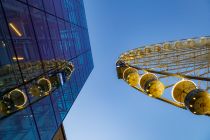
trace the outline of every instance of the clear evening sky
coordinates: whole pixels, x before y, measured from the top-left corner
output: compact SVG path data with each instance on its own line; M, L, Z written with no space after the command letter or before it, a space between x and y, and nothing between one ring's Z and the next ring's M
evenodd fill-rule
M115 68L115 63L119 55L127 50L144 45L166 41L193 37L210 35L210 0L84 0L85 7L94 61L94 69L70 111L64 122L67 136L69 140L210 140L210 118L203 116L197 116L193 115L188 111L182 110L161 102L148 97L134 90L121 80L117 79Z

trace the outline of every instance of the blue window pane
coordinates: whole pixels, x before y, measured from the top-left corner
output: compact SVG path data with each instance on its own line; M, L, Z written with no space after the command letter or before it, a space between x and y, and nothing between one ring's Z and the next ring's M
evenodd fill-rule
M72 32L72 37L74 41L74 43L76 54L77 55L81 54L82 51L80 37L80 31L78 26L72 24L71 28L72 26L71 31L72 31L71 34Z
M70 18L72 14L70 13L73 6L72 2L70 1L72 0L61 0L62 5L63 9L63 11L64 19L70 22L72 22L71 18Z
M37 8L42 9L43 9L43 5L42 0L28 0L29 5L31 5Z
M29 107L28 108L18 112L0 121L0 138L3 140L14 140L12 139L18 140L22 140L30 138L30 140L35 140L39 139L38 133L35 125L33 115Z
M63 90L64 98L67 110L69 110L73 104L74 100L73 95L71 84L73 81L72 77L62 88Z
M63 11L63 18L68 21L68 14L70 9L69 4L70 1L68 0L61 0L61 4Z
M90 65L89 71L91 72L91 70L92 70L94 66L93 63L93 59L91 51L88 51L88 61Z
M66 107L66 104L64 100L64 96L61 88L58 89L54 92L53 93L51 96L52 97L52 101L56 117L57 122L59 126L61 124L68 111Z
M66 61L67 59L68 61L71 57L70 46L71 42L69 42L68 38L69 40L69 35L68 31L65 26L65 22L63 21L58 22L61 23L58 25L63 27L59 29L61 30L60 31L61 39L63 44L63 48Z
M84 74L85 74L84 70L85 62L85 58L84 60L85 54L84 56L83 54L79 56L77 60L78 60L79 69L80 69L81 82L82 84L86 81L84 80L86 79Z
M61 2L60 0L53 0L54 2L55 9L56 15L57 16L61 18L63 18L63 11L62 7Z
M75 0L69 0L68 4L67 2L69 8L68 17L69 21L72 23L77 24L77 9L75 4Z
M53 108L52 109L52 104L50 98L50 96L46 97L35 104L32 105L32 110L33 108L34 115L38 129L41 139L46 140L51 139L57 129L57 125Z
M53 0L43 0L45 11L50 13L54 15L55 15L54 4L53 5Z
M19 0L21 1L25 3L26 3L26 0Z
M16 58L15 55L11 41L11 39L9 35L9 30L8 32L6 22L3 15L2 14L2 9L0 6L0 23L1 21L0 28L0 57L1 55L0 64L0 93L2 93L7 90L18 85L23 83L18 65L17 66L17 61L14 61L13 58L14 56L14 60Z
M90 44L89 37L88 30L85 30L84 32L85 40L84 38L85 44L85 50L90 50L91 49Z
M55 59L55 55L53 51L52 44L50 37L50 36L46 20L45 13L42 12L42 11L32 8L30 8L30 10L32 18L33 24L35 25L34 27L37 38L39 48L42 59L45 63L46 60L51 60L51 61ZM48 70L48 68L45 64L44 66L45 70Z
M56 18L50 15L47 15L47 19L50 33L51 38L53 46L54 54L55 52L56 59L62 59L63 61L64 57L64 53L62 49L62 44L60 39L60 35Z
M18 85L23 84L20 89L27 93L28 99L27 105L32 102L29 107L1 121L2 116L4 115L0 114L0 139L10 140L11 139L44 139L52 139L58 127L62 122L78 95L93 67L93 63L88 33L85 17L83 2L82 0L22 0L2 0L1 2L6 15L3 14L0 4L0 54L2 57L0 61L0 91L11 88ZM42 98L44 96L33 96L30 91L31 87L37 84L37 80L45 72L44 77L47 78L53 73L47 72L48 68L44 64L55 66L54 60L65 60L63 59L73 62L75 69L71 76L70 80L65 81L63 85L57 88L53 87L53 92L51 92L49 96ZM37 79L26 84L23 79L26 81L33 78ZM9 75L5 75L9 71Z
M62 49L64 53L65 59L67 60L69 59L68 55L70 55L66 53L68 53L67 42L68 44L67 36L66 38L67 32L65 26L65 22L62 20L58 19L59 30L61 39L60 43L62 47Z
M30 20L28 9L26 5L19 2L17 1L9 0L3 2L3 6L5 11L8 22L8 25L10 30L17 54L17 59L16 57L15 61L19 61L22 73L23 76L25 81L27 81L40 75L44 71L41 69L41 65L39 52L34 35L32 24Z
M69 53L71 58L75 57L76 56L76 52L75 48L74 41L72 34L72 28L71 24L66 22L66 31L67 43L68 53Z
M80 12L81 14L80 9L80 4L78 0L72 0L74 3L74 9L76 17L76 24L80 26L81 26L81 23Z
M75 100L80 90L80 86L79 88L80 84L78 83L80 78L78 71L79 67L78 66L77 61L78 60L74 59L73 58L72 63L76 66L74 71L71 77L72 81L71 84L73 96L73 97Z
M82 0L80 2L80 9L79 7L80 11L79 9L80 13L80 18L81 20L80 19L81 25L82 26L84 26L82 27L87 28L87 25L85 13L84 4Z
M85 51L84 38L84 31L80 26L78 29L79 34L78 32L79 36L80 44L81 53L83 53Z

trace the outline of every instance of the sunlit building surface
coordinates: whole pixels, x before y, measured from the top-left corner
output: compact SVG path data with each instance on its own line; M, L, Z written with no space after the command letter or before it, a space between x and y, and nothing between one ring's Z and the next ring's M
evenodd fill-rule
M0 86L0 140L38 140L40 139L45 140L52 139L61 124L86 81L93 68L93 63L85 15L83 1L81 0L1 0L0 3Z

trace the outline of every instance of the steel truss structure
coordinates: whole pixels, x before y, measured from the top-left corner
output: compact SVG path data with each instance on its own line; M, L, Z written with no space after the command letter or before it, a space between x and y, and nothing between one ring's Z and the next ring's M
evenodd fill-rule
M127 83L132 87L146 95L156 99L167 103L180 108L189 110L193 113L199 115L210 115L210 96L209 92L210 88L210 37L206 36L206 37L195 38L172 41L149 45L134 49L121 54L116 64L118 78L123 80ZM171 96L167 94L171 91Z

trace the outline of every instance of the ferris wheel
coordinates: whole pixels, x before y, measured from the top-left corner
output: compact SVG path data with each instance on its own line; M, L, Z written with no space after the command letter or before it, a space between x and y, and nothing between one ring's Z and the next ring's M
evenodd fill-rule
M145 46L130 50L120 55L120 56L116 64L118 78L124 80L127 84L136 89L142 93L151 97L175 106L184 109L186 109L197 115L206 115L210 116L210 50L210 37L206 36L206 37L195 38L178 40L176 41L171 41Z

